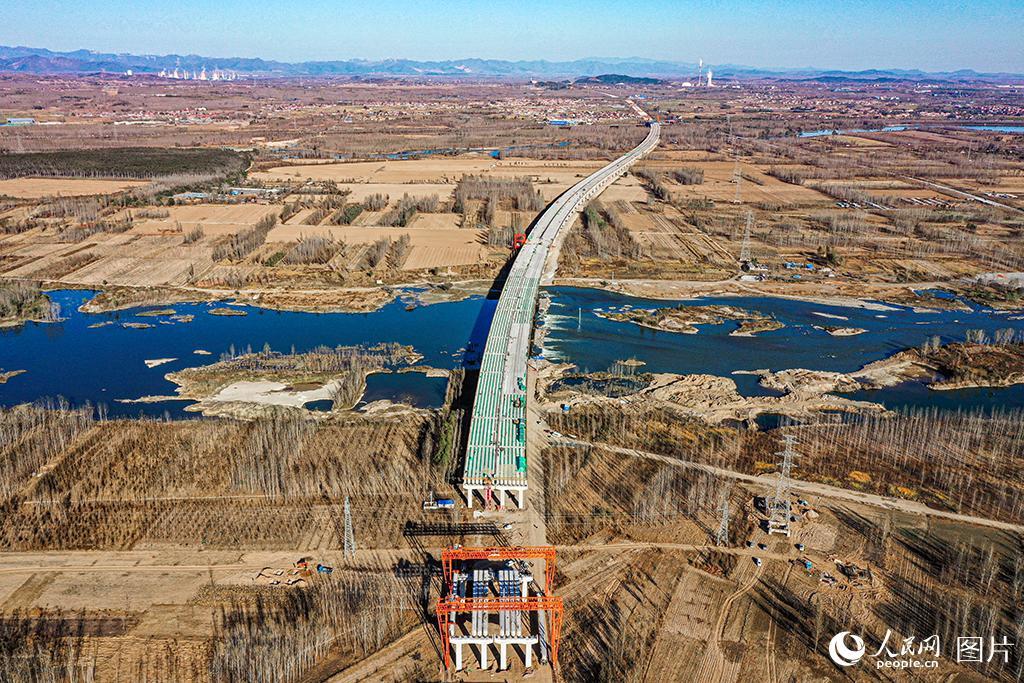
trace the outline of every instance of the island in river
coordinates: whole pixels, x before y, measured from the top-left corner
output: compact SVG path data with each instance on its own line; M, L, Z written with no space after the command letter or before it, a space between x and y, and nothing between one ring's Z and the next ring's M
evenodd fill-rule
M727 305L692 306L680 305L681 306L652 309L635 309L595 312L598 316L614 321L631 323L651 329L688 334L695 334L700 330L695 326L704 324L717 325L729 320L738 321L740 326L730 334L734 336L752 336L758 333L781 329L785 326L773 317L761 313Z

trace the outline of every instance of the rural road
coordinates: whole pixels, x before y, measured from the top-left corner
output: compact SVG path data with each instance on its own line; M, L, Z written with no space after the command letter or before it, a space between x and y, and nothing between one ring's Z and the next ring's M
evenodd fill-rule
M961 190L952 187L910 176L901 176L906 180L918 183L945 194L950 194L954 196L971 200L990 206L1009 210L1020 213L1024 213L1024 210L983 197Z
M942 519L1018 533L1024 533L1024 526L983 517L938 510L917 502L855 491L819 483L791 479L791 489L836 500L843 500L895 511ZM693 462L684 461L665 455L610 445L603 443L562 438L557 441L573 445L591 446L623 454L666 463L673 466L699 470L752 485L765 490L774 490L777 477L770 475L758 476Z
M97 572L101 573L182 572L213 571L234 573L284 567L291 564L285 558L297 558L310 553L309 549L297 549L290 551L277 551L252 555L246 554L233 561L179 564L158 563L146 564L145 560L154 558L150 551L123 551L118 554L124 563L100 563L84 561L89 553L83 552L79 562L56 563L47 553L18 553L9 558L0 553L0 574L51 572ZM776 553L743 547L719 547L712 544L694 544L639 542L623 542L619 543L556 545L559 552L620 552L633 550L660 549L694 552L708 550L739 556L745 556L784 561L794 559L795 554ZM421 556L419 549L357 549L355 561L365 563L382 559L391 560L400 555L414 561ZM340 559L340 552L334 552L329 555L317 558L330 564L336 554ZM439 557L442 547L422 549ZM16 558L18 564L13 566L4 563ZM95 555L110 555L105 552L96 552ZM340 563L337 568L344 571Z

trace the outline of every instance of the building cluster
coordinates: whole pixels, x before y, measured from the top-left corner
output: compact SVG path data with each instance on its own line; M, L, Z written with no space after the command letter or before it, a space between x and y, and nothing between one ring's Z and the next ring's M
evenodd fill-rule
M208 72L205 66L198 71L179 68L177 67L170 71L164 69L159 72L158 77L176 80L219 81L235 81L239 77L235 72L216 69Z
M190 191L174 194L171 198L175 204L186 204L210 202L219 202L238 203L255 202L259 200L273 201L279 198L284 190L283 188L229 187L220 192L214 193Z
M636 115L624 102L609 100L609 104L602 106L592 99L558 98L538 98L523 97L502 100L493 104L490 108L495 115L521 120L530 120L555 125L588 125L600 123L611 123L619 121L635 121Z

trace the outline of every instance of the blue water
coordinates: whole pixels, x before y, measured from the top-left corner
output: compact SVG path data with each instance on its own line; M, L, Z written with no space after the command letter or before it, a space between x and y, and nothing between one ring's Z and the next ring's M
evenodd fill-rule
M1024 134L1024 126L995 126L973 125L971 126L964 126L964 128L971 130L975 130L999 132Z
M425 373L415 372L385 374L381 373L370 374L367 378L367 387L360 404L364 405L382 399L406 403L425 408L436 408L443 405L447 387L447 377L428 377Z
M121 404L115 400L174 393L175 385L163 378L167 373L187 367L213 363L228 350L262 349L265 343L279 352L303 352L320 345L334 346L391 342L412 345L423 357L422 364L449 369L462 365L461 349L471 341L482 345L496 302L481 297L405 310L405 303L397 300L374 312L323 314L272 311L254 307L239 306L248 316L214 316L207 311L224 303L176 304L165 308L196 316L192 323L173 322L164 317L138 317L143 308L100 314L79 314L77 307L95 293L80 291L52 291L51 298L61 305L64 322L45 324L29 323L19 328L0 330L0 369L28 371L0 385L0 405L11 405L47 397L63 396L77 406L86 402L107 404L111 415L195 416L182 411L189 401L172 401L149 404ZM373 374L368 381L367 399L421 397L425 405L436 405L439 392L443 400L443 380L417 374ZM126 329L119 323L132 321L154 324L152 329ZM147 369L145 359L177 358L172 362ZM115 323L94 329L88 326L107 321ZM193 354L196 349L210 351L208 356Z
M798 137L806 138L826 136L836 134L836 135L858 133L895 132L907 130L908 126L895 125L897 126L888 126L880 128L868 129L845 129L841 130L835 129L824 129L812 131L806 131L799 133Z
M851 394L839 394L851 398L881 403L891 409L935 408L943 410L979 409L988 412L1001 408L1017 408L1024 407L1024 385L1016 385L1004 388L979 388L937 391L929 389L923 382L911 381L892 387L871 391L862 391Z
M895 125L878 128L864 129L860 128L850 129L824 129L800 132L797 137L806 138L847 134L889 132L899 132L907 130L921 130L934 129L938 130L952 128L956 129L1010 133L1024 133L1024 126L1010 125L1006 126L992 125L958 125L916 126Z
M241 306L248 316L213 316L207 311L222 304L174 304L177 313L196 316L191 324L137 315L146 308L100 314L82 314L76 310L93 292L63 291L50 293L67 319L53 324L29 323L18 329L0 330L0 369L28 371L0 385L0 406L62 395L75 405L104 403L112 416L196 416L183 410L190 402L179 400L148 404L122 404L115 399L174 394L175 385L163 378L169 371L216 362L222 353L269 346L278 352L305 351L314 347L392 342L412 345L423 357L422 364L450 370L472 361L483 346L496 301L479 297L407 310L399 299L373 313L331 314L280 312ZM555 287L547 320L544 356L576 363L584 371L607 370L617 359L636 358L645 362L644 371L715 374L732 378L744 395L774 395L750 375L732 375L733 370L804 368L849 372L937 335L945 342L964 340L968 330L1022 329L1024 321L1009 320L1010 315L978 307L970 311L917 313L903 306L884 311L832 306L768 297L718 297L685 302L691 305L728 304L776 316L786 328L749 337L730 337L738 322L702 326L697 336L663 332L599 318L594 310L624 307L656 308L684 302L635 298L591 289ZM858 392L850 396L883 403L888 407L933 406L952 408L1024 406L1024 386L937 392L914 382L880 390ZM382 373L369 376L363 404L384 398L431 408L442 404L447 380L418 373ZM858 326L869 331L853 337L833 337L813 326ZM125 329L119 323L132 321L153 324L152 329ZM143 360L176 357L172 362L148 369ZM471 343L477 351L465 359L461 351ZM843 316L846 320L818 316L815 312ZM311 409L329 410L327 403L307 406ZM207 357L192 353L196 348L212 352ZM108 321L114 323L93 329L89 325Z
M767 395L755 376L730 374L735 370L802 368L849 372L911 346L917 346L932 336L939 336L943 342L964 341L968 330L981 329L991 334L1002 328L1024 329L1024 321L1008 319L1011 315L977 307L970 311L914 312L911 308L891 306L894 310L881 311L834 306L770 297L718 297L681 301L643 299L591 289L555 287L548 290L552 297L544 354L549 360L572 362L585 371L605 371L617 360L633 358L646 362L641 371L718 375L732 378L743 395ZM744 338L728 335L740 325L736 321L700 326L699 334L691 335L653 330L629 323L611 321L595 315L595 310L615 307L654 308L683 304L698 306L726 304L772 315L785 324L785 328ZM891 408L932 405L944 408L1008 406L1024 406L1024 386L944 392L931 391L919 383L906 383L894 388L857 392L853 397L880 402ZM866 333L847 337L834 337L814 326L862 327ZM818 316L814 313L842 316L847 320Z

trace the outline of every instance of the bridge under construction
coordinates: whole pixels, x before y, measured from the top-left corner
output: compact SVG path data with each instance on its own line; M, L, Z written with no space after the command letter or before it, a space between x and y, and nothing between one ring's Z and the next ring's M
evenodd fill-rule
M468 505L472 508L474 496L479 493L488 505L495 496L498 505L504 506L509 495L518 507L524 507L527 479L526 435L527 361L531 345L539 288L551 247L561 238L585 205L624 174L631 165L655 147L659 141L660 125L651 121L649 134L639 146L581 181L555 200L538 218L526 241L515 256L498 302L485 345L473 407L462 482Z

